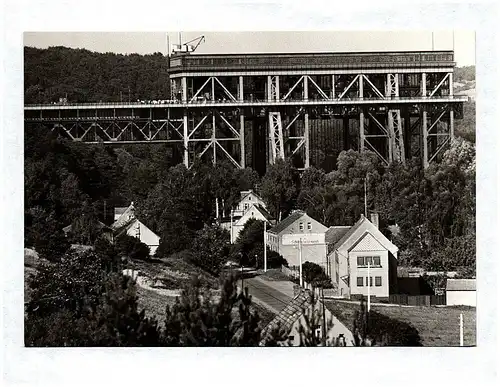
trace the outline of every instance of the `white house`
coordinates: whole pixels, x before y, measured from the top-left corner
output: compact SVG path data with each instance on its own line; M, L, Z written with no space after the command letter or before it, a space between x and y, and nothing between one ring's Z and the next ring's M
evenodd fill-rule
M476 279L447 279L446 288L446 305L461 305L476 306Z
M241 197L239 202L232 211L233 219L238 218L244 215L249 208L253 205L259 205L266 209L266 206L263 200L252 190L242 191L240 193Z
M160 237L135 217L135 209L132 201L130 206L126 208L119 208L115 209L115 222L110 226L115 232L115 238L116 238L125 233L128 235L138 238L141 242L147 245L150 249L150 254L154 255L159 245Z
M246 210L242 216L234 222L231 228L229 224L229 229L231 236L231 243L234 243L248 220L253 219L259 220L268 223L272 223L274 222L273 218L262 205L258 204L252 204L252 206Z
M290 215L267 232L267 244L271 250L280 253L287 261L289 266L295 267L299 267L299 249L293 238L301 240L302 248L302 263L308 261L322 266L326 272L327 266L327 244L325 238L325 234L328 228L308 215L303 211L295 211Z
M397 258L398 248L378 230L378 217L375 213L371 221L362 216L356 224L349 228L344 226L330 228L326 234L326 239L329 244L328 262L329 270L327 271L336 287L339 296L349 297L355 295L368 295L368 287L370 287L370 295L380 298L388 298L390 293L396 290L397 282Z
M263 221L269 224L274 224L274 220L267 210L264 202L256 193L251 190L248 191L241 191L241 199L232 211L230 217L223 219L220 224L221 227L229 231L231 236L230 239L231 243L234 243L238 237L246 222L251 218Z
M331 313L331 311L327 308L316 297L313 304L310 291L301 291L262 331L262 340L260 344L264 345L272 332L278 328L286 335L282 344L296 346L300 346L300 335L299 330L300 326L306 327L305 315L312 317L313 315L318 324L311 328L314 329L314 333L321 343L323 332L323 313L324 313L326 325L326 339L327 343L338 341L339 346L354 346L354 337L351 331Z

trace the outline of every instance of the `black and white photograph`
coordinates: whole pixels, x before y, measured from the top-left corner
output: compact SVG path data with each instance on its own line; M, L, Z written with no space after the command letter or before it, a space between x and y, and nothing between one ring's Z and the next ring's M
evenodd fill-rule
M442 386L498 386L498 289L499 120L497 23L500 9L487 2L352 1L240 0L128 1L6 0L2 5L0 139L2 282L2 386L235 386L317 387L322 385L403 387Z
M475 31L450 31L278 32L160 32L156 33L28 32L24 34L24 188L25 342L26 347L109 346L476 346L476 264Z

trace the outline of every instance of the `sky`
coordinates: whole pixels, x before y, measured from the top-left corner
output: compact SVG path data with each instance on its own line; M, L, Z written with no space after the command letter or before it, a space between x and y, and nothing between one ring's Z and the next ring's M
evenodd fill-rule
M249 32L207 32L199 31L181 32L181 38L183 43L200 36L205 36L205 41L197 48L196 53L255 53L278 52L340 52L363 51L402 51L425 50L455 50L455 60L458 66L475 65L475 31L457 30L455 31L344 31L287 32L283 31ZM75 48L84 48L96 52L135 53L144 54L158 52L166 54L167 34L171 45L179 42L179 32L172 31L168 32L24 32L24 45L41 48L52 46L63 46Z

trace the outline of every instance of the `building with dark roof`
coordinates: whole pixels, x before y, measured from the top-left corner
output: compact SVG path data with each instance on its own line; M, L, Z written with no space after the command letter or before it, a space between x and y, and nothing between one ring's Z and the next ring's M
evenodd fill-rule
M348 346L353 346L354 340L352 332L332 314L330 310L323 305L318 296L312 297L311 291L303 290L293 298L293 300L263 329L261 345L265 345L265 342L269 339L273 332L279 332L283 334L285 339L281 344L296 346L301 345L299 326L306 327L305 315L316 324L312 329L317 337L320 341L323 333L323 314L327 328L330 327L326 333L326 342L335 342L338 337L341 345Z
M271 250L280 253L287 261L289 266L294 267L299 267L299 257L298 240L300 240L302 245L302 263L309 261L317 264L327 269L327 243L325 239L325 234L328 228L316 220L311 217L303 211L297 210L291 214L272 228L268 230L266 238L267 243Z
M368 286L370 290L370 295L379 298L388 298L390 293L395 293L397 289L397 257L398 249L378 228L378 218L374 215L371 221L363 216L351 227L333 227L327 233L327 239L330 243L328 250L328 263L329 267L327 273L331 277L339 296L348 297L359 295L368 296Z
M154 255L159 245L160 237L138 219L135 214L135 208L133 202L126 208L115 208L115 221L111 226L114 232L115 239L124 234L126 234L137 238L149 247L151 255Z

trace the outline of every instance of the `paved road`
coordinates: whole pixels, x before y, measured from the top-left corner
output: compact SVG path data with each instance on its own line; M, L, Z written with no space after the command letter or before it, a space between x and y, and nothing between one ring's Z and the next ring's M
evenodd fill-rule
M293 299L290 296L285 294L266 284L266 282L257 277L244 280L244 287L247 287L250 295L252 295L252 299L256 302L261 304L265 307L277 314L286 307L285 306Z

